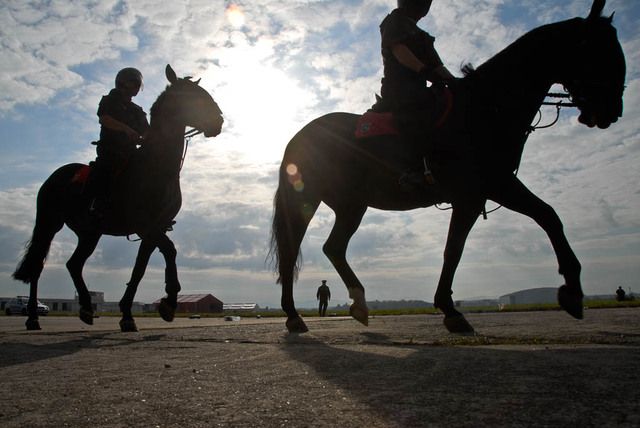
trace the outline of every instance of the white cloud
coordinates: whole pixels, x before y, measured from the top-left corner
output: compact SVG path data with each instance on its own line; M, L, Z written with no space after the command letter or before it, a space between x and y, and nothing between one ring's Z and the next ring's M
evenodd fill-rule
M40 4L9 0L0 14L0 33L3 41L0 45L0 55L4 59L0 63L3 90L0 96L0 112L7 112L17 104L45 103L60 91L78 86L83 82L82 76L72 71L72 67L97 61L114 59L119 55L121 50L129 51L137 48L137 38L130 33L130 27L134 22L125 15L113 15L118 2L96 2L101 5L93 5L78 1L73 2L55 1L50 3L45 11Z

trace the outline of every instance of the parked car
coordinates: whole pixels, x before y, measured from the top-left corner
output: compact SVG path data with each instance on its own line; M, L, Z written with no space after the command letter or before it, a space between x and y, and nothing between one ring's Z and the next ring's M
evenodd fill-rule
M16 314L27 315L27 307L29 298L25 296L18 296L7 303L5 310L6 315L11 315ZM37 304L37 309L38 315L47 315L49 312L49 306L45 305L38 301Z

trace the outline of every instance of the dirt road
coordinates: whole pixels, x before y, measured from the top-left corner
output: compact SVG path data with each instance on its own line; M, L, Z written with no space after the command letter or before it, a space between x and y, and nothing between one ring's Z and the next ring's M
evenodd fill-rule
M0 317L0 427L70 426L77 427L365 427L640 426L640 309L587 310L584 321L577 321L560 312L472 314L467 317L479 334L471 338L446 334L440 316L374 317L367 328L348 318L306 319L311 332L304 335L286 335L283 319L243 319L239 322L226 322L220 319L177 319L172 325L155 318L138 318L139 333L120 334L116 318L98 318L95 326L85 326L75 318L42 317L42 332L23 332L23 317Z

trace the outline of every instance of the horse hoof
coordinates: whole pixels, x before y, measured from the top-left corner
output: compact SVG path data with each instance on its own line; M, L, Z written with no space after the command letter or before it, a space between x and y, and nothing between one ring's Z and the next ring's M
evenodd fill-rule
M445 317L443 322L445 326L450 333L454 333L464 335L471 335L475 333L473 328L467 321L463 315L446 317Z
M122 319L119 323L121 330L121 332L138 332L138 330L135 321L132 319Z
M294 318L287 319L286 324L287 329L289 333L304 333L308 332L308 328L302 318L298 316Z
M167 322L173 322L175 315L175 307L169 304L167 298L162 298L160 303L158 307L158 311L163 320Z
M26 329L29 331L41 330L40 324L38 319L27 319L27 321L25 323Z
M366 326L368 326L368 309L366 305L358 305L354 303L350 307L349 313L353 318L361 323Z
M93 325L94 316L94 312L91 310L89 310L81 308L79 312L79 316L80 320L89 325Z
M582 292L575 292L565 285L562 285L558 290L558 302L562 309L563 309L572 316L577 319L583 319L583 296Z

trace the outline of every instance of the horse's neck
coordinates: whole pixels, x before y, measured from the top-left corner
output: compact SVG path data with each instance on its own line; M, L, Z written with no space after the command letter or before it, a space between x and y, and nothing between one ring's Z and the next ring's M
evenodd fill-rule
M177 175L182 161L183 150L184 146L184 127L177 124L169 124L160 120L158 121L152 121L151 129L144 149L142 162L150 164L147 166L167 175Z
M519 116L522 121L532 120L540 107L552 85L560 81L562 76L562 71L566 66L564 58L574 39L573 33L576 21L572 20L544 26L531 31L519 39L478 69L479 80L485 83L485 89L494 95L488 94L488 100L494 100L497 109L503 111L506 116Z

